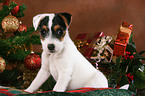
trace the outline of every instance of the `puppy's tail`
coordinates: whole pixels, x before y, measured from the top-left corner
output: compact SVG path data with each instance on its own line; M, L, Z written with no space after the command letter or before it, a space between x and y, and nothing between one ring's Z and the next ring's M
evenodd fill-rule
M127 84L123 86L118 89L124 89L128 90L129 86L129 84Z

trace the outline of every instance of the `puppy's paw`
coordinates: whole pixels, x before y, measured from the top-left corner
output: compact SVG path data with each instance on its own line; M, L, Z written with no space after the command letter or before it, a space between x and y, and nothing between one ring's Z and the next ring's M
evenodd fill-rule
M27 89L23 91L30 93L33 93L33 91Z
M53 89L53 91L58 92L64 92L66 90L64 88L60 88L55 86Z
M52 90L55 92L66 92L63 90Z

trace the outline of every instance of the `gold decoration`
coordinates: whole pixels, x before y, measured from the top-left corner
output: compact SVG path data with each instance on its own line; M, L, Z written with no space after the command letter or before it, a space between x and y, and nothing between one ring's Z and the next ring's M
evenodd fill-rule
M14 32L18 30L19 26L19 21L15 16L9 15L5 17L2 21L2 27L5 33L6 32Z
M6 65L5 61L1 56L0 59L0 73L2 73L5 69Z
M86 42L88 41L84 41L78 40L74 42L78 50L80 51L80 48L86 45L90 45Z

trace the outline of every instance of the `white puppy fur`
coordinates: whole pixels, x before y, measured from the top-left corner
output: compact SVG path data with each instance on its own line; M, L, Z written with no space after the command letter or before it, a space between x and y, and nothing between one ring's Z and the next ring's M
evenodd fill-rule
M52 23L52 19L53 19L55 15L53 14L39 14L33 18L33 23L35 30L37 29L39 24L40 20L46 16L49 16L49 23L48 21L49 33L50 33L48 37L43 40L41 40L43 52L42 53L41 64L42 62L41 68L38 73L36 77L31 84L25 91L29 92L33 92L37 90L48 78L50 75L51 74L56 81L56 85L54 86L53 91L62 92L67 91L65 90L70 90L79 88L84 87L103 88L107 88L108 86L108 82L106 78L103 74L103 73L93 67L89 61L79 52L71 39L70 39L68 31L68 27L66 30L66 33L62 41L58 40L59 39L52 38L52 33L51 29ZM48 48L48 44L54 44L55 46L55 52L53 53L49 52Z

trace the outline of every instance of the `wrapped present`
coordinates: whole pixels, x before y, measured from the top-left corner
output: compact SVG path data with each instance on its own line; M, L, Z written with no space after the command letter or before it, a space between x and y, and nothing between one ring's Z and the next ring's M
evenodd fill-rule
M102 37L97 39L96 45L95 45L93 53L91 57L91 59L92 59L96 62L103 62L103 63L107 62L111 62L111 61L113 54L113 50L110 46L110 44L113 38L110 36L105 36L107 37Z
M103 32L99 32L95 33L88 33L78 34L76 38L75 37L75 42L74 42L79 51L88 59L90 60L90 58L93 52L96 42L97 38L102 37L104 37L105 36Z
M120 28L120 30L118 34L117 38L114 45L114 50L113 54L116 56L120 56L125 55L125 52L127 44L129 40L129 38L132 32L133 25L125 22L123 22Z

